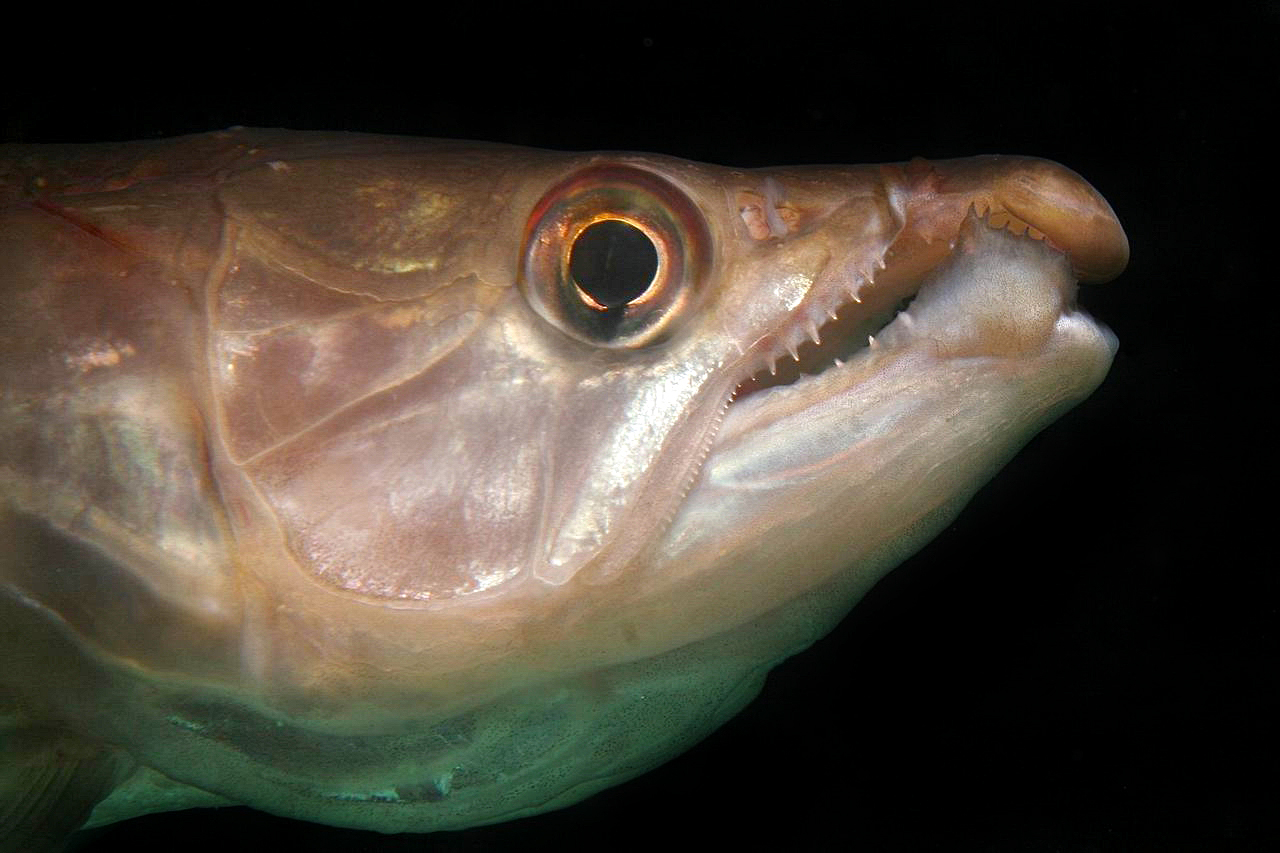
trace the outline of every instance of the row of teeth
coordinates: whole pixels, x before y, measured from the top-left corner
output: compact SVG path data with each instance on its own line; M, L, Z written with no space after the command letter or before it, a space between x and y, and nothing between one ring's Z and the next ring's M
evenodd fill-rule
M993 229L1004 229L1017 236L1023 236L1042 242L1047 242L1047 235L1040 230L1004 211L995 211L992 205L986 205L979 211L975 202L971 207L979 220L984 224ZM955 241L951 240L950 245L954 248Z
M863 287L873 285L876 273L886 267L883 257L879 257L870 272L859 271L854 283L825 300L829 304L809 306L807 319L793 323L789 340L763 355L752 370L747 374L749 378L758 376L767 370L771 376L776 376L779 364L788 356L796 363L800 362L799 347L808 343L820 346L822 342L819 331L820 323L837 319L840 307L862 303L859 294ZM992 205L984 205L980 211L976 203L971 205L971 211L981 223L993 229L1006 230L1017 236L1030 238L1051 246L1046 234L1006 212L994 209ZM909 327L912 322L911 316L904 309L893 318ZM867 341L868 348L874 350L878 344L872 334ZM835 357L832 363L837 367L843 366L844 360ZM949 250L956 247L956 238L948 241Z
M822 343L819 326L829 320L833 321L837 319L841 308L861 303L860 293L863 287L873 285L876 272L885 268L884 260L878 259L875 268L869 273L860 271L854 282L843 289L830 294L807 308L807 316L791 324L789 338L762 355L748 375L753 377L767 370L771 376L776 376L779 364L788 356L797 364L800 360L799 347L811 343L819 347ZM844 362L837 358L832 361L837 366L841 366ZM868 342L870 346L875 347L874 336Z

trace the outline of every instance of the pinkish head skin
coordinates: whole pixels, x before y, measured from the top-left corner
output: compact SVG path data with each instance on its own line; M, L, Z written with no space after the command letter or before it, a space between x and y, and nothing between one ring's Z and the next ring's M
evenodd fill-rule
M426 831L494 822L563 806L662 762L707 734L753 697L769 668L826 632L887 570L931 538L1029 437L1091 391L1105 376L1116 341L1074 306L1076 280L1105 281L1124 269L1128 243L1108 204L1076 174L1045 160L1005 157L881 166L737 170L637 154L565 154L487 145L344 135L238 130L145 144L0 149L0 385L0 524L13 547L0 560L6 670L0 678L0 708L16 769L0 782L42 804L0 831L54 833L158 810L235 801L298 818L389 831ZM569 260L588 225L622 221L654 246L641 292L616 305L574 276Z

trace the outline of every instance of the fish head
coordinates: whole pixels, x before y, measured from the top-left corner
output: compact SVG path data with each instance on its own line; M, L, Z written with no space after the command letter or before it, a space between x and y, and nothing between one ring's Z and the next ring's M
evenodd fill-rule
M425 165L390 158L354 170L346 159L273 160L237 174L221 191L236 232L217 297L213 371L228 456L255 507L238 514L283 535L287 556L252 560L279 590L302 578L373 604L467 615L466 626L521 623L520 635L559 661L640 657L724 631L846 574L860 590L928 538L1032 434L1101 381L1114 350L1114 338L1075 307L1075 281L1112 278L1126 264L1128 243L1107 202L1075 173L1048 161L1003 156L885 166L735 170L646 155L572 155L444 148Z

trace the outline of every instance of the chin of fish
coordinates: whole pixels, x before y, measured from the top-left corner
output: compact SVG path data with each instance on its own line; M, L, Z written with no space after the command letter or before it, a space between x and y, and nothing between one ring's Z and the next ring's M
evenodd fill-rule
M1026 441L1103 381L1117 341L1076 305L1077 283L1113 279L1128 262L1126 237L1106 201L1080 177L1051 161L1004 156L884 165L732 169L643 154L546 152L478 143L242 129L170 140L91 146L0 147L0 528L9 547L0 558L0 744L0 848L55 848L76 830L156 811L237 803L296 818L387 832L457 829L561 808L658 765L700 740L753 699L770 668L827 633L878 579L935 535Z

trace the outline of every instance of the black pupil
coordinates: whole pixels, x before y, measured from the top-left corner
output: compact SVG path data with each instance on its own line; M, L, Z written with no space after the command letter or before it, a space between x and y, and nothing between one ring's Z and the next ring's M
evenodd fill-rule
M629 223L616 220L605 220L590 225L580 233L572 248L569 262L570 274L580 289L607 309L625 305L643 294L651 284L657 271L658 257L654 245L644 232Z

